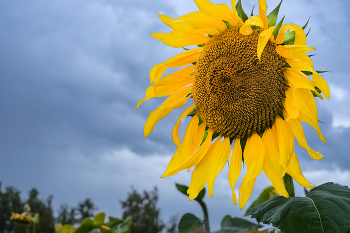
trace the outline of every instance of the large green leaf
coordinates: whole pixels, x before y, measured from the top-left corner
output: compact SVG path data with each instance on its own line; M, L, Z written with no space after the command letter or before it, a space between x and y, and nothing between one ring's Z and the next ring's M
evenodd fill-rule
M250 206L247 210L244 216L246 216L250 215L254 207L255 207L267 201L273 197L277 196L278 194L273 186L268 186L270 187L265 188L260 195Z
M176 182L176 187L178 190L179 191L184 194L188 196L187 191L189 187L185 185L177 184ZM203 188L195 199L195 200L200 201L204 198L206 192L205 188Z
M70 233L74 231L75 227L67 224L64 225L60 228L58 232L61 233Z
M268 22L268 27L275 26L275 24L276 24L279 11L281 5L283 0L281 0L281 1L277 7L267 16Z
M179 223L178 227L179 233L199 233L201 230L203 226L202 221L191 213L187 213L183 215Z
M255 229L262 227L261 225L253 223L241 218L232 218L231 216L227 215L226 215L221 222L221 229L217 231L213 232L214 233L242 233L254 230Z
M326 233L330 232L335 233L345 233L348 231L350 224L350 189L344 186L339 186L332 183L325 183L313 189L304 197L295 197L285 198L281 196L277 196L262 204L254 208L252 212L252 217L256 218L258 222L262 222L266 224L271 224L286 233Z

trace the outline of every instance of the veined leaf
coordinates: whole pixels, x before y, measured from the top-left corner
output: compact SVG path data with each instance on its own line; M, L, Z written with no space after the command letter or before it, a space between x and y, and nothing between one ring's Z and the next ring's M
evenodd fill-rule
M314 188L304 197L291 197L287 198L280 196L275 197L264 203L254 208L252 212L252 217L256 218L258 222L262 222L266 224L272 223L272 225L278 228L283 232L288 233L326 233L330 232L335 233L343 233L347 232L350 226L350 188L343 186L339 186L329 182Z

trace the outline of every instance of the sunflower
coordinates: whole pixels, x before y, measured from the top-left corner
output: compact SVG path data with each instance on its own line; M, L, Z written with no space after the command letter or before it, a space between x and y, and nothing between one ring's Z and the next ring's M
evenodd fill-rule
M259 0L259 15L247 17L242 8L240 1L232 0L232 10L225 4L218 5L205 0L194 0L200 10L177 18L172 18L159 14L160 19L174 31L167 33L150 33L153 37L172 47L187 50L152 68L150 75L151 86L146 89L146 97L139 102L137 107L145 100L155 97L169 96L159 107L150 113L144 128L145 138L151 133L156 123L174 109L182 106L192 98L194 103L181 114L172 131L173 142L178 147L162 177L173 176L181 170L194 168L188 192L190 200L195 199L207 182L210 197L212 197L215 178L230 158L228 177L232 192L232 201L236 205L235 184L241 172L242 163L246 164L247 172L239 189L239 205L242 210L251 195L257 177L263 171L270 180L279 194L289 197L282 179L287 173L303 187L311 187L309 181L303 176L298 159L294 151L294 136L302 148L306 149L312 158L318 160L325 157L312 149L307 144L301 122L306 122L314 128L322 141L326 143L319 127L315 97L329 98L330 93L328 84L314 69L312 61L307 53L316 48L307 46L304 30L307 24L303 27L293 24L283 24L284 16L276 26L278 13L281 3L267 16L266 0ZM191 117L181 142L179 135L180 122L187 116ZM183 67L168 75L163 76L165 69Z

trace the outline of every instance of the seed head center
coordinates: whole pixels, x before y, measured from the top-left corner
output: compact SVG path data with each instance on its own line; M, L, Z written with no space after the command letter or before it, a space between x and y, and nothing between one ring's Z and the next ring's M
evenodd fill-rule
M257 57L257 48L259 31L255 30L251 35L246 36L240 34L237 28L231 28L224 31L219 35L215 36L211 41L207 43L200 56L196 65L193 92L194 101L198 112L202 119L206 122L210 129L223 136L233 138L241 138L248 137L255 133L263 132L266 128L271 128L277 115L283 112L283 101L285 97L285 91L287 87L285 78L283 74L284 59L275 51L275 44L269 41L263 51L260 62Z

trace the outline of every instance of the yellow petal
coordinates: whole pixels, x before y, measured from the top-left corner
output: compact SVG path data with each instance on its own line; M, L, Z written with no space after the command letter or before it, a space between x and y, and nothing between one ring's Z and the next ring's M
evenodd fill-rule
M190 91L192 89L193 77L194 76L189 76L185 78L174 83L166 84L168 85L157 86L151 85L146 91L146 100L148 100L153 97L160 97L167 96L172 94L177 93L181 90L187 87ZM150 89L153 88L153 92L151 91L148 92L148 89Z
M216 159L215 159L210 167L208 174L208 192L211 199L213 195L213 188L215 180L217 176L221 171L223 167L228 160L230 155L231 150L230 139L229 137L226 137L223 141L220 149L216 155Z
M255 182L256 179L252 179L247 182L243 182L240 187L239 192L239 203L240 209L243 209L246 203L250 197L254 186Z
M297 157L295 153L293 152L289 165L287 169L288 174L292 176L294 180L302 186L305 187L311 187L311 185L307 179L304 176L301 171L300 165Z
M209 149L201 161L196 165L194 170L193 170L191 182L189 188L187 192L189 195L189 199L192 200L197 197L199 193L203 188L206 182L207 182L208 172L212 163L215 161L217 152L219 148L220 146L221 148L221 137L218 137L215 142L211 145Z
M189 114L193 108L194 106L194 104L192 105L185 110L180 116L173 129L172 134L174 144L178 147L179 147L181 143L180 141L179 134L179 130L180 124L183 118Z
M244 24L240 29L240 33L243 35L249 35L251 34L253 30L252 31L251 25L263 27L263 22L259 16L253 16L246 20Z
M185 132L183 141L182 146L182 153L184 157L185 158L190 157L188 156L192 155L193 151L191 151L191 145L194 138L197 133L198 129L199 118L198 115L194 115L187 127Z
M210 16L212 16L216 18L230 22L231 25L234 26L238 25L241 21L239 17L233 13L229 7L225 4L221 4L219 5L212 3L207 0L194 0L198 7L201 12Z
M326 141L320 130L318 122L316 122L308 116L301 112L300 113L299 119L302 121L307 123L315 129L318 135L322 141L326 144Z
M265 159L264 161L263 170L266 175L269 179L275 188L278 193L287 198L289 197L288 193L285 188L281 175L276 171L276 167L273 166L270 159ZM267 156L269 156L268 154Z
M284 68L283 71L284 75L287 80L289 85L294 89L303 88L314 91L315 89L311 81L308 76L299 71L295 71L294 69L288 68Z
M330 95L330 90L328 85L326 81L318 74L316 73L318 72L314 71L312 77L313 80L312 80L315 85L316 86L321 90L326 98L329 99Z
M151 33L152 36L156 39L160 40L165 44L172 47L179 48L191 45L196 45L203 44L207 43L210 39L209 37L204 35L198 34L192 34L192 35L176 31L173 31L169 33Z
M281 118L277 117L275 121L275 125L277 132L278 145L279 145L280 160L279 162L282 167L286 168L288 165L293 152L294 152L294 139L292 129L291 129L289 124Z
M137 104L136 108L137 110L140 105L146 98L142 99L137 103Z
M323 155L316 151L313 151L308 145L305 136L302 126L301 122L298 120L292 119L287 122L290 124L290 125L294 135L298 142L299 146L307 150L311 158L316 159L316 160L323 159L324 157Z
M268 21L266 15L267 8L266 1L267 0L259 0L259 15L263 22L263 28L266 29L268 28Z
M258 41L257 54L259 61L261 57L261 55L267 43L273 32L275 28L276 27L271 27L266 30L260 33L259 36Z
M271 164L272 168L273 166L274 171L280 178L284 176L285 172L285 169L279 164L280 156L278 149L278 142L275 134L272 129L266 129L264 132L262 139L265 145L266 149L266 156L264 160L264 164L266 160L269 160L268 165Z
M148 117L148 118L144 127L144 137L147 137L153 130L157 122L170 113L172 109L170 108L161 108L161 107L152 111Z
M150 74L150 82L151 84L155 81L159 80L164 72L167 68L167 67L162 64L157 64L159 65L156 65L151 69Z
M167 106L164 107L162 106L156 109L150 113L144 127L144 136L147 137L153 130L157 122L171 112L174 108L178 108L182 106L186 103L187 99L184 94L179 94L179 95L167 97L171 99L171 102L169 101Z
M314 68L313 63L310 57L306 55L302 56L304 57L298 59L294 58L290 59L287 58L285 59L286 61L291 67L292 68L297 71L313 71Z
M295 93L293 100L293 105L297 108L308 117L315 123L318 124L318 121L317 108L315 100L312 94L309 90L303 89L297 89L294 91Z
M191 66L188 66L179 70L168 75L163 77L163 78L158 81L154 83L154 86L159 86L168 84L176 82L182 79L187 77L188 76L194 71L195 67L194 65L189 65Z
M160 177L163 178L168 176L165 174L169 174L173 175L177 174L177 172L171 173L168 172L176 169L175 168L179 166L183 161L183 157L181 153L181 145L176 151L173 156L168 165L164 174Z
M198 11L192 12L181 17L177 19L172 18L159 14L159 16L163 22L169 26L173 29L184 33L195 34L210 34L214 35L219 33L216 29L217 28L223 31L227 28L226 24L221 20L217 18L210 16Z
M292 59L294 58L298 59L304 57L306 53L312 50L315 50L315 48L304 45L286 45L282 46L277 46L276 48L276 52L283 57Z
M284 103L284 107L286 111L288 114L288 116L285 116L285 117L287 121L291 118L292 119L297 119L299 116L299 109L295 107L294 108L293 102L294 94L291 88L288 88L285 92L286 97Z
M242 151L239 137L238 139L235 140L231 156L230 164L229 169L228 177L229 181L232 191L232 200L235 205L236 205L237 202L236 197L234 192L234 188L237 180L240 174L242 165Z
M291 24L286 24L281 27L278 37L276 39L276 44L280 44L284 42L284 35L285 31L289 30L290 31L294 31L295 33L295 38L294 45L306 45L306 34L305 36L304 31L299 25Z
M261 173L264 159L266 153L266 149L264 144L260 136L256 133L251 136L251 137L247 139L246 145L244 151L244 159L248 169L247 173L243 179L244 182L248 182L249 180L254 179Z

